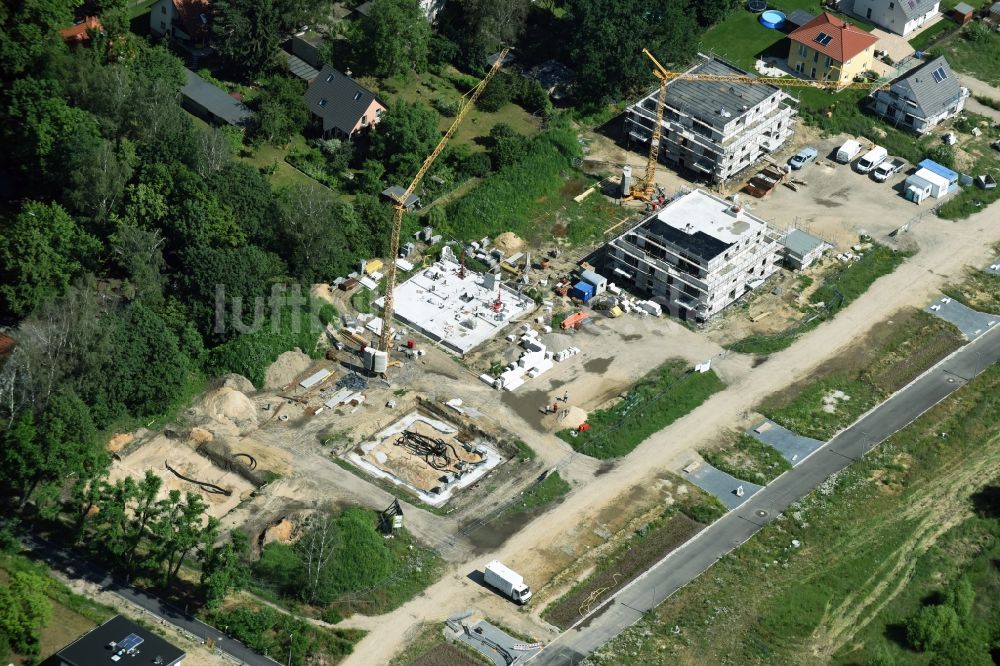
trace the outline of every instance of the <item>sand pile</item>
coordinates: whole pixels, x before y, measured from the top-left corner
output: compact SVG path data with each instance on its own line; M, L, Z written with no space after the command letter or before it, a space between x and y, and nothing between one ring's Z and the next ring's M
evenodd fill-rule
M525 244L523 240L511 232L505 232L496 237L493 243L496 248L504 252L505 255L509 256L522 250Z
M116 453L133 441L134 441L135 437L134 433L119 433L114 436L108 441L107 448L108 452Z
M221 377L221 381L220 386L228 387L246 394L253 394L256 390L252 383L246 378L238 374L232 373Z
M263 538L263 545L273 542L277 542L285 544L291 543L294 530L294 525L290 519L285 518L272 525L265 530Z
M313 284L310 290L310 294L315 297L334 304L333 292L333 288L330 284L324 283Z
M272 389L281 388L290 383L308 369L312 361L310 357L297 348L292 351L282 353L268 369L265 374L265 388Z
M196 447L203 443L213 441L214 435L207 429L199 427L193 427L189 435L190 440Z
M205 400L205 411L208 416L223 425L231 426L241 431L254 429L258 426L257 411L255 405L245 394L229 387L224 386L209 394Z

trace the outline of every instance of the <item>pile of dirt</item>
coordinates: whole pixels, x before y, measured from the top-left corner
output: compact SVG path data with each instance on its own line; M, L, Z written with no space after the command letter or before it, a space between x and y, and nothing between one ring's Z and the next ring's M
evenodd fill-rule
M257 410L253 402L243 393L227 386L224 386L208 394L205 399L204 404L205 413L214 420L223 425L231 426L240 431L252 430L258 426Z
M189 435L189 439L196 447L203 443L213 441L214 435L207 429L199 427L193 427Z
M288 518L284 518L266 529L263 536L263 545L273 542L288 544L292 542L295 527L292 521Z
M493 245L507 256L514 254L522 250L525 244L524 240L520 238L511 232L506 232L501 234L494 239Z
M251 381L241 375L235 373L231 373L220 378L219 386L228 387L246 394L253 394L256 390Z
M308 368L312 361L308 355L297 349L282 353L271 366L269 366L265 374L265 388L272 389L282 388L290 383L300 375Z
M333 288L330 284L324 283L313 284L310 290L310 294L315 297L331 303L335 303L333 296Z
M115 435L108 441L107 450L112 453L116 453L133 441L134 441L135 437L134 433L120 433Z

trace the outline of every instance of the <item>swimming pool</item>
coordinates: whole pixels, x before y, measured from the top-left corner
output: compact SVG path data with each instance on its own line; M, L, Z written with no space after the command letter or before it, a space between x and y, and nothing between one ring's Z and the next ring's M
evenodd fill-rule
M760 23L766 27L772 29L779 29L785 24L785 16L782 12L775 10L767 10L762 13L759 19Z

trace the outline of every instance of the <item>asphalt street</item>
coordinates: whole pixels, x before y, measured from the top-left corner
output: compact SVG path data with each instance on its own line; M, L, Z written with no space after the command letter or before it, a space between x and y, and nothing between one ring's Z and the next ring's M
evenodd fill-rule
M534 665L564 665L577 664L681 588L709 569L714 563L744 543L778 514L813 490L832 475L844 469L887 438L910 423L1000 358L1000 325L962 348L864 416L798 465L755 494L739 508L730 512L662 560L575 626L562 634L530 661Z
M22 544L37 557L45 561L50 567L61 571L71 578L85 580L113 593L163 620L201 640L212 637L217 648L236 660L250 666L275 666L276 661L260 655L215 628L200 621L156 596L115 579L110 575L86 563L80 556L33 535L22 536Z

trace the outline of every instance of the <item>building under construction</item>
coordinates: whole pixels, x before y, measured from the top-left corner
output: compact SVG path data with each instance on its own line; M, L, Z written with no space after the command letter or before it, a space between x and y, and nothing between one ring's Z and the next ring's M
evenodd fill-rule
M729 201L699 189L678 197L609 243L605 249L608 269L614 280L666 307L671 315L684 320L705 321L751 290L759 286L776 270L780 255L779 235L763 220L748 213L737 200Z
M395 288L395 316L450 351L465 354L495 335L511 322L534 307L534 301L501 284L499 275L477 273L451 261L441 260L422 270Z
M791 97L776 86L760 83L754 84L730 81L697 80L696 76L744 76L754 78L752 74L715 58L708 58L689 70L683 76L668 82L661 131L659 159L673 166L701 174L715 182L724 181L755 163L765 154L779 149L791 136L795 109L790 105ZM632 148L641 149L648 146L657 117L658 88L627 108L625 124L626 138Z
M440 506L448 502L458 492L479 480L503 461L499 453L485 442L450 423L419 412L411 412L354 449L345 456L348 461L366 473L403 487L423 501L433 506Z

